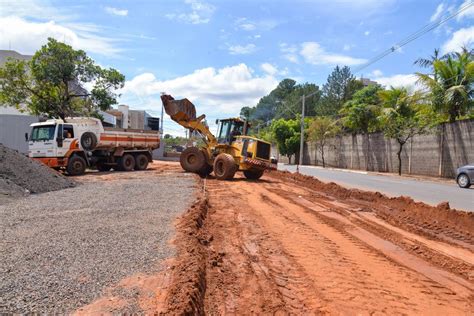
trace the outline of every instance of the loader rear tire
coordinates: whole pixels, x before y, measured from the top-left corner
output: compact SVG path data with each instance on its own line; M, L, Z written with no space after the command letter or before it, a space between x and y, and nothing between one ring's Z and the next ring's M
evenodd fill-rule
M66 169L68 175L73 176L83 175L85 173L86 167L86 162L83 157L77 156L72 156L69 160Z
M220 153L216 158L214 162L214 174L217 180L229 180L233 178L238 168L237 164L236 164L234 159L231 155L224 153Z
M147 156L144 154L140 154L136 156L135 161L135 170L146 170L148 166L149 161Z
M204 155L200 149L196 147L188 147L181 153L180 158L180 163L182 168L186 171L190 172L199 173L200 170L204 168L207 163Z
M132 171L134 168L136 163L134 157L130 154L126 154L119 158L118 163L118 169L121 171Z
M264 173L264 170L244 170L243 172L246 178L252 180L257 180L261 178Z

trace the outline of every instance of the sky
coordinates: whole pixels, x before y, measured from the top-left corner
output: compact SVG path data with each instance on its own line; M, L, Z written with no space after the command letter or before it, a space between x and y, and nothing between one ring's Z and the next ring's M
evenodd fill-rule
M120 92L120 103L129 105L133 109L145 110L155 115L161 115L160 92L166 92L177 98L188 98L196 105L198 114L205 113L210 123L219 118L238 116L241 106L254 106L262 96L266 95L284 78L294 78L298 83L311 82L321 86L336 65L347 65L356 70L364 66L356 75L369 78L387 86L413 85L415 81L414 72L424 71L412 63L419 57L429 57L437 47L444 53L459 50L460 46L474 47L474 4L444 24L400 48L395 45L430 23L435 23L473 2L474 0L285 0L178 0L96 1L0 0L0 49L11 49L23 54L32 54L51 37L86 51L100 66L116 68L126 76L125 86ZM165 116L165 133L184 134L181 128ZM368 67L364 67L368 61L393 46L394 52Z

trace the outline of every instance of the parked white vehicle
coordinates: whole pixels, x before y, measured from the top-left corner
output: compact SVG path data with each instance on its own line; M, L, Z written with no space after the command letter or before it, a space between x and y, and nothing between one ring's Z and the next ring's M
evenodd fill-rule
M25 135L29 143L29 157L38 160L55 169L65 169L69 175L79 175L84 173L86 168L95 168L100 171L119 170L125 171L138 170L144 170L152 160L152 151L160 146L159 132L153 131L107 128L103 127L99 119L78 117L80 118L52 119L38 123L31 124L32 129L30 135Z

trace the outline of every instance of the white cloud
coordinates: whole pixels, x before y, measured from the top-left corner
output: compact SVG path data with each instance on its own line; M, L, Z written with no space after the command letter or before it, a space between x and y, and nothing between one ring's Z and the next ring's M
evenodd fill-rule
M235 22L236 27L239 29L246 31L256 31L254 30L263 31L268 31L274 28L280 23L275 20L267 19L265 19L254 21L244 17L245 18L238 18Z
M364 34L366 36L370 35L370 31L365 31Z
M299 59L297 53L298 49L296 45L290 45L286 43L281 43L279 44L280 50L283 54L282 57L287 60L293 63L299 63Z
M347 44L346 43L343 47L344 52L345 51L348 51L352 49L353 45Z
M198 24L204 24L209 23L212 16L216 9L216 7L208 3L196 0L185 0L186 4L190 5L190 12L184 13L178 13L180 14L174 13L166 14L165 17L171 20L177 20L185 23Z
M373 77L381 77L383 76L383 72L381 70L377 69L376 69L369 74L369 75Z
M447 53L455 51L459 51L462 46L471 47L474 43L474 26L472 26L468 28L462 28L453 33L451 38L446 42L443 45L441 49L443 53Z
M35 0L24 0L20 1L16 0L2 0L1 5L0 16L5 17L9 16L28 17L38 19L43 19L61 21L70 19L73 15L69 13L60 12L53 6L47 1Z
M0 17L0 47L9 47L10 43L12 49L24 54L32 54L47 42L47 37L52 37L58 40L63 41L77 49L81 49L90 52L108 56L116 56L121 50L115 46L115 40L98 35L96 26L84 24L70 23L59 24L53 21L43 22L33 22L17 16L9 16L7 17Z
M324 48L320 44L316 42L302 42L300 53L303 57L307 63L315 65L345 65L349 66L358 65L365 63L367 59L354 58L349 56L338 54L326 52Z
M230 46L228 49L231 55L241 55L250 54L256 51L257 48L255 44L249 44L242 46L243 45L238 45Z
M417 79L416 75L412 74L396 74L396 75L384 77L379 77L375 78L375 81L383 86L387 87L388 88L392 86L397 88L401 87L405 87L410 88L415 86L417 81Z
M112 7L106 7L104 8L107 13L112 15L123 16L127 16L128 14L128 10L124 9L120 9Z
M159 98L160 92L165 92L170 94L177 98L182 98L186 97L196 105L198 114L204 113L209 117L221 117L229 115L237 115L242 106L252 106L256 104L261 97L267 94L277 86L278 82L272 75L268 74L264 76L256 76L252 70L246 64L238 64L238 65L217 69L210 67L196 70L192 73L184 76L169 80L160 81L151 73L145 73L137 76L126 82L124 87L121 92L123 94L120 101L126 103L137 98L141 100L147 100Z
M457 16L457 20L460 21L465 18L474 18L474 6L470 6L470 7L464 10ZM465 0L464 3L461 4L460 8L462 8L466 7L466 5L474 3L473 2L473 0Z
M273 76L278 73L278 69L276 67L269 63L264 63L261 65L261 69L266 73L271 76Z
M441 18L442 15L445 8L445 4L443 3L442 3L438 5L435 11L431 17L430 18L430 22L434 22Z

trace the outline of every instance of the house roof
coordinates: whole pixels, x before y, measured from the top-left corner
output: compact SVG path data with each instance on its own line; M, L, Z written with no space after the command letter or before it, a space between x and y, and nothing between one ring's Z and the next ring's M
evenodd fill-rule
M0 66L4 64L7 60L7 58L11 58L19 60L29 60L34 56L30 55L23 55L15 51L11 50L0 50Z

